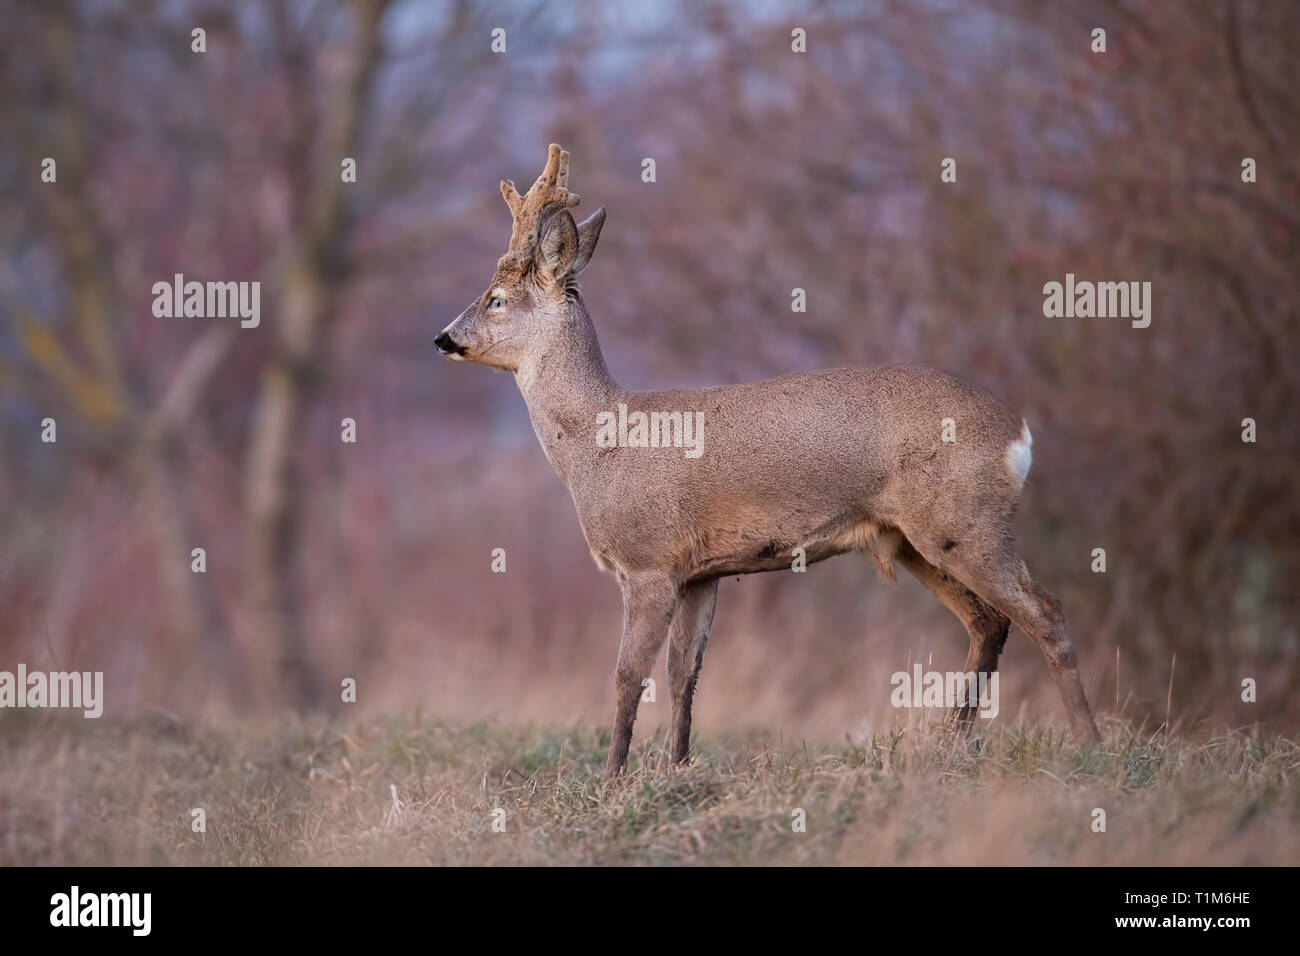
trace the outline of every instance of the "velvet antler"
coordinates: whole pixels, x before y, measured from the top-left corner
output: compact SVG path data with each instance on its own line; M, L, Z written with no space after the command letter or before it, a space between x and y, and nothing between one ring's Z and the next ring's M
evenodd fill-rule
M512 235L505 258L522 261L533 257L543 220L555 210L576 206L582 198L567 189L568 179L569 153L556 144L550 144L546 167L524 196L520 196L512 180L501 180L501 191L513 217Z

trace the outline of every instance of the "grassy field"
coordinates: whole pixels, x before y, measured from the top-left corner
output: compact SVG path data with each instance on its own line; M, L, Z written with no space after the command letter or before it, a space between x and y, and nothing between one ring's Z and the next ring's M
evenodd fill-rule
M563 729L483 724L456 726L411 716L339 729L320 720L261 730L193 726L159 714L127 722L70 720L12 712L0 715L0 862L7 864L974 864L1294 864L1300 860L1300 791L1295 783L1300 754L1294 741L1239 732L1195 741L1111 721L1103 750L1083 753L1050 729L1011 725L971 741L953 742L933 730L900 730L862 745L816 749L760 735L701 740L692 766L672 770L666 762L662 737L636 740L629 774L611 783L600 777L607 735L585 726ZM1106 832L1093 832L1095 807L1106 811ZM206 833L191 829L194 808L205 813ZM801 808L807 829L792 826Z

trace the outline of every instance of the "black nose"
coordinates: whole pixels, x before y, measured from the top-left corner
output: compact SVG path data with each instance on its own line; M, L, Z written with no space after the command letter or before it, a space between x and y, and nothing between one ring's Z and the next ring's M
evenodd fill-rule
M461 346L457 345L444 330L436 336L434 342L435 346L445 354L457 353L464 355L465 349Z

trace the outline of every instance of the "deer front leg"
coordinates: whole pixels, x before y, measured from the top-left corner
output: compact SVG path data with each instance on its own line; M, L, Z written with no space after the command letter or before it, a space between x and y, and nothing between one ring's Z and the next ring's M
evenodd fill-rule
M631 740L633 726L642 690L642 683L649 675L666 637L678 600L678 586L668 575L639 573L625 576L622 581L624 604L622 637L615 677L617 705L611 745L605 772L608 777L617 776L624 768Z
M693 696L715 610L718 581L714 580L690 584L683 589L669 629L669 645L667 667L672 699L672 756L674 763L685 763L688 757Z

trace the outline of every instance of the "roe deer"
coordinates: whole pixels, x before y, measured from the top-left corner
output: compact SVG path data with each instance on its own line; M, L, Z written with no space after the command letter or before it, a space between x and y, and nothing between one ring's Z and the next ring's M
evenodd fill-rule
M692 699L714 613L720 576L791 568L793 548L804 548L808 563L851 550L867 553L887 578L896 559L961 620L970 637L965 671L994 671L1012 621L1036 642L1057 685L1077 741L1097 744L1099 735L1083 691L1060 603L1033 581L1013 542L1011 522L1031 461L1031 435L1025 422L989 394L945 373L923 367L843 368L724 387L632 393L617 386L607 369L576 281L594 252L605 217L604 207L577 225L568 210L580 201L567 187L569 154L552 144L543 173L522 198L510 180L500 184L513 218L512 238L488 289L434 339L437 347L453 360L472 361L513 373L546 456L571 493L586 541L599 567L617 575L625 605L616 673L616 715L605 773L616 776L625 766L642 685L667 639L674 763L688 758ZM632 415L657 413L664 441L610 441L609 426L617 409L621 440ZM665 411L696 421L698 456L667 440L677 419ZM956 442L941 441L942 419L955 421ZM973 715L969 706L952 716L968 726Z

